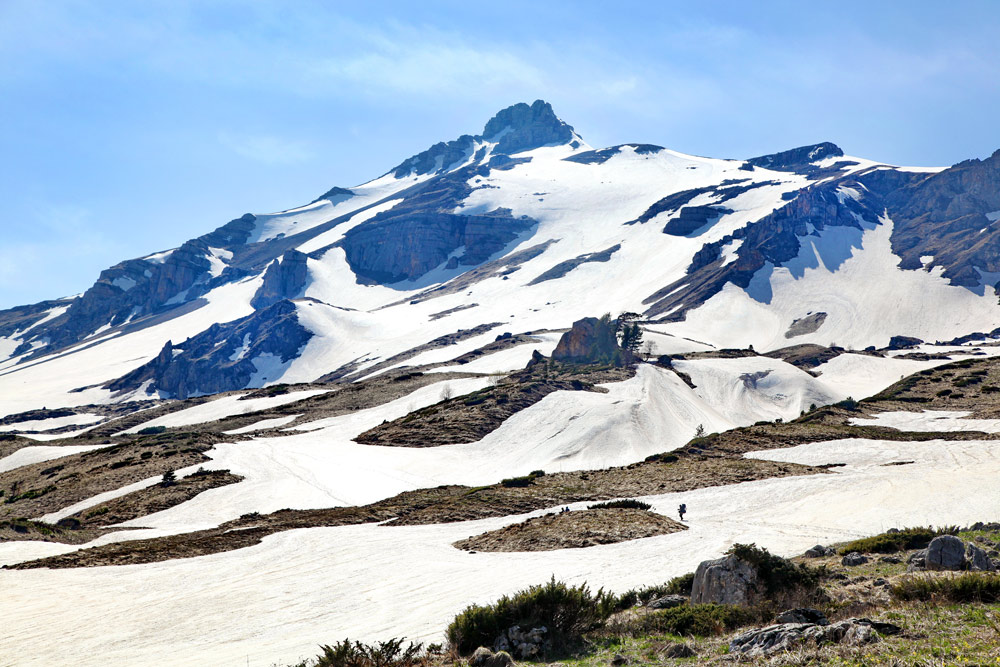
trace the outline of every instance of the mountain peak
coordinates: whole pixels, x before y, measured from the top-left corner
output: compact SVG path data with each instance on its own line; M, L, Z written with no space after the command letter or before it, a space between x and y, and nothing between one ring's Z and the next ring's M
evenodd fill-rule
M494 152L511 154L551 144L563 144L574 140L575 136L573 128L558 118L549 103L539 99L532 104L519 103L503 109L486 123L482 135L485 140L499 142Z

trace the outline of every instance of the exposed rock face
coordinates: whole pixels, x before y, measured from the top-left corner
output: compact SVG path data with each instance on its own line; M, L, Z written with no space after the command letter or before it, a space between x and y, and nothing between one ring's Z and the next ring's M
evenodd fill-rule
M831 643L853 646L858 646L878 640L879 635L890 635L899 634L902 629L892 624L873 621L861 618L854 618L832 624L823 625L808 623L787 623L774 625L741 633L730 641L730 653L752 656L763 656L804 647L815 647Z
M566 161L574 162L584 164L601 164L620 153L623 148L628 147L632 149L637 155L642 155L655 154L665 149L661 146L646 144L627 143L602 149L583 152L579 153L563 158Z
M552 359L570 363L612 363L618 367L627 363L626 352L618 344L615 327L611 321L604 318L599 319L590 317L574 322L572 328L562 336L552 354Z
M463 135L457 139L447 142L439 142L428 149L404 161L393 170L393 175L397 178L403 178L413 175L421 175L444 171L458 163L466 160L472 156L474 151L476 138L469 135Z
M244 318L225 324L215 324L205 331L175 346L168 341L155 359L105 386L112 391L133 391L147 382L146 393L162 392L173 398L185 398L196 395L235 390L266 383L265 369L272 365L287 363L294 359L312 334L299 324L295 304L284 300Z
M105 270L91 288L73 301L66 312L34 330L26 341L47 339L48 343L35 353L41 355L80 341L100 327L109 324L113 326L193 300L208 290L212 282L210 257L212 250L234 248L246 242L255 225L255 216L247 214L208 234L187 242L160 259L131 259Z
M875 225L878 213L848 197L838 196L838 184L822 184L805 189L792 201L756 222L743 227L715 242L707 244L695 254L686 276L656 292L644 301L649 307L645 314L650 317L672 310L668 320L681 320L688 309L699 305L716 293L729 281L747 290L756 273L767 265L780 266L797 256L801 246L799 237L808 235L811 229L818 232L829 226L850 227L862 231L860 219ZM735 261L725 262L722 249L737 240L741 241ZM754 298L766 302L770 300L770 293L751 293Z
M533 285L550 280L561 278L582 264L593 262L606 262L610 260L611 256L621 248L621 244L617 244L602 251L580 255L575 258L561 262L532 280L528 285Z
M891 336L888 347L889 350L899 350L913 348L923 343L924 341L918 338L905 336Z
M487 123L483 132L483 139L498 142L495 152L511 154L552 144L563 144L573 140L573 128L562 121L555 115L550 104L541 100L537 100L531 105L520 103L502 110Z
M733 210L722 206L686 206L681 208L678 215L667 222L664 228L664 233L675 236L685 236L690 235L702 228L715 222L725 215L733 212Z
M960 538L950 535L941 535L933 539L928 546L925 562L926 570L963 570L966 564L965 555L965 546Z
M289 250L278 260L274 260L268 267L264 275L263 283L251 300L251 305L256 309L263 309L284 299L292 299L302 296L308 278L307 255L296 250Z
M696 570L692 587L691 604L705 604L709 603L743 605L751 604L756 598L761 584L758 572L754 566L734 556L729 556L720 559L701 562Z
M945 266L943 276L956 285L975 288L982 284L981 272L1000 272L1000 228L994 223L1000 210L1000 149L986 160L968 160L933 175L921 174L908 183L886 183L876 180L889 178L873 173L860 179L866 186L879 188L894 224L891 240L893 252L902 257L901 269L924 269L922 257L933 256L930 266Z
M354 192L352 190L335 186L310 203L315 203L321 200L327 200L333 203L338 203L354 196Z
M841 157L845 154L839 147L829 141L818 144L800 147L777 153L748 159L746 163L752 166L781 171L793 171L799 173L807 172L816 169L814 163L830 157Z
M977 571L987 571L991 572L996 571L996 567L986 551L970 543L967 548L967 561L970 570Z
M415 279L446 262L452 252L464 247L464 252L457 260L457 265L475 266L484 262L516 238L536 225L536 221L526 217L515 218L506 210L498 210L480 215L463 215L451 213L471 191L467 182L474 172L470 169L460 169L429 184L419 193L393 208L349 230L338 244L343 247L352 270L360 277L369 281L383 284Z

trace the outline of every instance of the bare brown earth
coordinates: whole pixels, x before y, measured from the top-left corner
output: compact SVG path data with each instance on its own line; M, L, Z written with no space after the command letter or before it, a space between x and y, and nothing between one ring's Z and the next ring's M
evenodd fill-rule
M481 487L446 486L409 492L366 506L308 510L284 510L266 515L246 515L213 529L166 537L114 543L9 566L15 569L80 567L154 562L223 552L256 544L267 535L296 528L349 525L393 520L389 525L424 525L512 515L576 502L676 492L776 477L827 473L823 468L766 461L665 455L645 462L605 470L556 473L537 478L526 487L510 487L499 484Z
M35 521L24 518L0 521L0 543L15 541L41 541L71 544L84 544L109 531L98 529L73 529L62 526Z
M169 432L155 435L133 436L125 441L103 448L17 468L0 474L0 519L39 516L58 510L100 493L121 488L127 485L174 470L208 461L204 453L221 439L215 434L202 432Z
M605 366L580 366L557 363L549 360L509 375L497 384L469 394L445 400L369 430L354 438L358 443L388 446L429 447L478 441L493 431L512 415L533 405L554 391L607 391L595 384L625 380L634 374L634 369Z
M570 548L582 548L603 544L609 544L673 533L688 529L686 525L647 510L616 508L603 508L580 511L559 512L529 519L523 522L485 533L454 543L455 548L472 551L497 552L523 552L556 550Z
M127 521L167 509L187 501L204 491L239 482L244 478L226 470L196 472L171 484L160 483L125 495L94 506L64 519L61 523L66 524L77 522L83 527L104 527Z

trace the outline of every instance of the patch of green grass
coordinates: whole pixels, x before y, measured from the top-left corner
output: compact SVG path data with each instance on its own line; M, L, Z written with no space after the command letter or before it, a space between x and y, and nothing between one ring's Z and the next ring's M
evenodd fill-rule
M622 499L589 505L588 508L592 510L599 509L628 509L649 510L653 507L647 503L633 499Z
M852 541L844 545L839 551L841 555L853 552L866 553L879 553L888 554L910 549L921 549L926 548L932 539L944 533L939 530L928 527L916 527L901 530L897 532L885 533Z
M891 592L898 599L908 601L916 600L921 601L941 600L959 603L979 602L990 603L1000 602L1000 574L985 572L969 572L954 576L931 576L927 575L903 577L892 586Z

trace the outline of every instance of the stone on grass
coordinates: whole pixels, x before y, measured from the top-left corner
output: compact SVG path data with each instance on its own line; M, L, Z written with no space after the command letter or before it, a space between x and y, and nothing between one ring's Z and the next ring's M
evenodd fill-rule
M926 570L947 570L951 571L964 569L966 563L965 554L965 546L960 538L950 535L941 535L933 539L928 546L925 562Z

